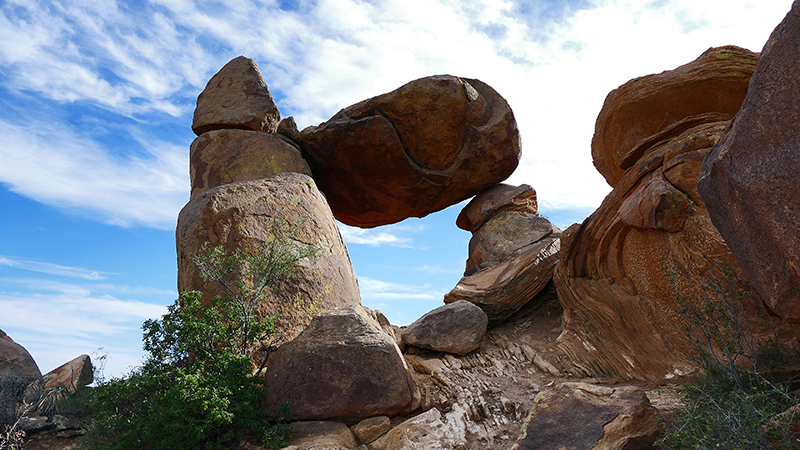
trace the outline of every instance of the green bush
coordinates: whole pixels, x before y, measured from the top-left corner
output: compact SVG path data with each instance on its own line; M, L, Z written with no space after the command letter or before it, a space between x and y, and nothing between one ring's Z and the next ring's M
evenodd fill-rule
M264 245L229 255L220 247L203 246L201 253L194 259L204 280L217 283L225 293L207 304L201 303L201 292L183 292L160 320L147 320L143 325L143 346L148 355L143 364L124 377L101 382L91 390L86 403L89 409L87 440L89 447L103 450L122 449L175 450L228 448L246 437L273 447L280 447L291 429L285 421L272 422L258 406L263 393L263 378L259 376L263 366L254 372L253 351L261 340L274 333L277 315L261 315L256 309L265 297L274 291L279 280L293 277L301 261L315 258L317 247L300 243L295 237L296 228L291 228L282 221L274 220ZM288 416L288 404L283 411Z
M677 413L675 422L667 426L667 434L658 442L659 448L680 449L787 449L800 448L800 442L796 436L798 419L790 409L798 403L797 398L789 394L786 387L770 377L769 372L762 370L782 355L774 339L763 343L756 343L745 312L748 287L736 277L730 266L720 265L726 280L711 279L704 288L705 297L692 301L683 297L675 287L674 273L669 275L681 309L677 311L688 318L692 325L685 330L695 345L695 352L691 359L703 370L703 374L679 388L685 404Z

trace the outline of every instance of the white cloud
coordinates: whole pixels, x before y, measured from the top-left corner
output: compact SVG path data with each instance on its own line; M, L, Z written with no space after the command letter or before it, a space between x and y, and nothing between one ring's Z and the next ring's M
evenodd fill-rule
M5 266L42 273L89 280L98 280L106 278L107 273L92 270L83 268L64 266L51 263L16 257L0 255L0 266Z
M90 212L104 222L124 226L137 224L166 229L173 229L179 211L188 199L187 150L155 141L145 144L148 157L115 157L100 144L55 124L48 126L41 124L18 126L0 120L0 133L4 140L0 148L0 180L8 184L11 191L61 209Z
M358 277L359 287L361 292L362 298L373 300L378 299L385 300L389 299L394 300L434 300L439 301L443 298L444 292L438 291L431 284L419 285L410 285L384 281L366 277Z
M343 239L348 244L358 244L374 246L389 245L399 247L409 247L409 243L413 240L411 238L398 236L397 233L392 231L392 226L375 229L364 229L353 227L337 222ZM394 230L399 231L403 231L395 226Z

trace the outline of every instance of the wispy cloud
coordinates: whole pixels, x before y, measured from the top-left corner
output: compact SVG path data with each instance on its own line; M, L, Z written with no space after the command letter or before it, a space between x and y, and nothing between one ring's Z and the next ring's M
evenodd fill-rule
M338 223L343 240L348 244L358 244L374 246L389 245L399 247L409 247L413 238L398 236L396 232L391 232L392 228L369 229L363 229Z
M0 266L13 267L19 269L53 275L90 280L100 280L106 278L108 273L77 267L64 266L46 262L17 257L0 255Z
M464 271L462 270L451 267L446 267L440 264L435 266L427 265L422 265L424 266L414 268L414 270L420 271L422 272L426 272L430 274L449 274L460 273Z
M410 285L384 281L366 277L358 277L359 286L361 291L362 298L368 299L393 300L435 300L440 301L443 297L444 293L436 289L430 284L418 285Z

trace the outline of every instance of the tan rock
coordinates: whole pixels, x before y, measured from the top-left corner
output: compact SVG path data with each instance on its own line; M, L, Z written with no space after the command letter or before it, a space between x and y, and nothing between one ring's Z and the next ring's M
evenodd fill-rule
M654 443L663 431L663 425L658 419L658 411L650 403L643 391L634 387L612 388L581 383L563 383L536 395L532 410L523 423L522 430L514 448L518 450L578 449L613 450L653 448Z
M378 416L363 420L350 428L359 443L364 444L369 444L388 431L391 427L391 422L389 417L385 416Z
M286 442L288 445L293 446L295 450L351 450L355 449L357 444L353 435L349 428L344 424L339 422L325 421L302 421L292 423L293 430L291 439Z
M474 231L469 243L469 255L466 265L465 275L467 276L511 258L524 251L529 246L551 236L558 237L562 231L547 219L531 213L516 211L503 211L489 219L480 227Z
M44 375L45 388L50 388L61 387L71 392L75 392L79 389L83 388L94 381L93 372L93 367L90 356L84 354L79 356Z
M26 380L32 381L41 377L41 373L37 365L27 350L22 346L14 341L0 329L0 376L14 375Z
M192 130L198 135L213 130L235 128L274 133L280 119L280 113L255 62L242 55L230 61L216 74L211 78L203 91L198 97L193 119Z
M393 339L386 334L367 308L355 306L329 311L315 316L310 325L295 339L283 345L270 355L265 378L265 409L275 415L284 403L292 405L290 416L293 420L318 420L331 419L352 423L371 417L385 415L390 417L411 412L419 403L419 395L411 372Z
M407 327L403 332L403 340L405 344L436 351L464 355L477 349L487 329L488 317L479 307L465 300L460 300L437 308L427 313Z
M800 59L797 43L800 38L800 4L795 0L791 10L770 36L761 54L742 107L727 132L706 158L700 178L699 191L708 208L712 222L717 227L741 265L747 280L773 313L789 320L800 336L800 230L797 223L800 210L800 184L796 181L800 168L800 108L800 76L797 69Z
M338 220L353 226L370 227L397 222L409 217L422 217L468 198L508 177L517 166L520 155L519 135L512 111L505 100L489 86L480 81L443 75L415 80L389 93L363 101L342 110L325 123L302 130L302 148L321 190L325 193Z
M451 412L444 417L438 409L433 408L398 425L369 446L374 450L448 450L465 448L466 442L466 424L467 420L465 410L458 405L454 405Z
M281 313L281 329L287 339L296 336L305 324L306 310L320 310L360 304L360 293L347 250L323 195L317 190L313 180L303 174L285 173L267 179L232 183L211 189L195 197L184 207L179 216L176 236L178 259L178 291L201 290L207 300L222 292L220 287L211 282L207 283L200 278L198 269L192 259L207 241L211 247L222 246L228 253L251 248L266 241L273 225L272 217L298 226L296 239L302 243L319 246L320 252L315 261L302 261L296 279L279 281L276 292L257 308L260 314Z
M190 175L192 188L191 193L192 198L211 188L232 182L257 180L288 172L300 173L311 176L311 170L298 149L272 134L243 130L217 130L204 133L195 139L190 148Z
M670 71L634 79L617 88L608 95L596 123L592 146L592 155L595 166L613 188L617 184L626 170L641 157L641 151L630 154L642 142L689 117L707 113L723 113L728 120L738 111L747 92L748 84L755 67L758 55L747 50L732 46L710 48L694 61Z
M476 195L461 211L456 221L458 227L467 231L473 232L482 226L489 219L504 211L517 211L537 215L538 211L537 199L535 190L528 185L513 186L504 184L497 184Z
M560 241L558 237L547 237L527 247L519 254L498 264L461 279L455 288L444 297L445 303L452 303L459 300L466 300L478 306L487 314L490 326L496 325L512 315L520 309L548 284L551 279L559 257Z

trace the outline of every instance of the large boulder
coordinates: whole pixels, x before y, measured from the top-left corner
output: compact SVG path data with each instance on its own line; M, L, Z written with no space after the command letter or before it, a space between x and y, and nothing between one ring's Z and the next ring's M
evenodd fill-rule
M700 303L714 294L707 288L715 283L722 289L736 290L737 280L742 274L736 259L709 218L706 208L697 191L697 182L704 157L719 140L729 124L726 112L721 112L693 110L696 115L681 120L641 140L637 153L639 157L624 173L598 209L580 225L574 225L563 233L560 260L554 279L564 312L563 329L558 341L575 365L575 371L586 375L638 379L667 379L690 373L693 369L684 356L693 354L694 348L684 329L693 325L688 315L676 312L688 306L681 299L698 308L706 307ZM664 96L659 87L668 79L673 91L681 91L681 80L685 80L690 92L697 86L696 74L684 65L675 71L634 80L640 91L652 95L641 99L658 111L668 107L656 102ZM745 290L744 311L757 341L786 330L755 298L752 291ZM725 48L708 51L697 61L714 60L715 73L740 73L746 55ZM600 115L621 129L648 129L651 116L616 118L613 112L621 109L614 101L607 100ZM723 82L719 96L714 90L699 91L696 95L727 99L731 88ZM657 85L654 89L646 86L648 79Z
M632 387L615 388L581 383L563 383L536 395L531 411L523 425L522 436L517 440L515 448L522 450L557 450L565 448L579 450L641 450L654 448L654 444L663 432L663 426L656 408L652 406L642 390Z
M797 223L800 212L800 183L796 180L800 170L800 57L800 4L796 0L784 21L774 30L763 49L741 109L728 130L705 159L699 181L699 192L708 209L712 221L736 256L749 282L772 312L789 320L800 333L800 228Z
M193 198L211 188L232 182L256 180L287 172L301 173L311 177L311 171L307 163L302 157L299 150L274 134L245 130L216 130L202 134L193 141L190 150L190 163L191 197Z
M28 351L22 346L14 341L4 332L0 329L0 378L9 376L25 380L32 381L41 377L40 370Z
M234 128L274 133L280 120L280 113L255 62L242 55L230 61L216 74L210 79L205 88L198 97L192 125L192 130L198 135L213 130Z
M268 412L277 416L282 405L287 402L291 405L290 418L294 420L333 420L352 423L371 417L383 415L391 417L409 413L418 407L419 395L413 376L393 338L384 331L372 311L360 305L332 310L316 315L307 328L295 339L283 345L270 355L265 378L265 407Z
M508 177L517 166L520 156L520 139L513 113L506 101L493 89L481 81L443 75L428 77L413 81L393 91L345 108L324 123L302 130L302 148L321 190L325 193L336 218L350 226L373 227L397 222L409 217L422 217L468 198Z
M694 61L676 69L631 80L609 94L597 119L592 144L592 154L594 165L612 187L618 183L625 171L637 161L644 150L641 143L689 117L710 112L723 113L728 120L738 111L746 94L750 77L755 69L758 54L733 46L710 48Z
M488 318L481 308L465 300L461 300L437 308L427 313L407 327L403 332L403 342L409 345L436 351L464 355L479 348L481 340L486 332L488 323Z
M296 227L294 239L301 243L319 247L317 259L302 261L295 279L279 281L271 297L258 306L258 312L265 315L281 313L280 330L287 339L294 337L305 324L304 314L309 310L322 310L360 304L360 296L356 279L346 247L324 197L317 189L313 180L304 174L286 173L261 180L237 182L216 187L196 196L180 212L176 234L178 261L178 291L200 290L206 300L223 292L220 286L202 279L193 258L200 253L205 242L209 247L222 246L227 253L252 249L267 242L277 219Z
M453 290L444 296L444 303L451 303L461 300L466 300L478 306L487 314L490 326L498 325L518 311L536 296L552 278L559 257L560 243L559 237L548 237L528 246L513 257L461 279Z
M85 354L79 356L44 375L45 388L54 388L59 387L67 390L73 392L83 388L94 381L93 367L90 356Z

